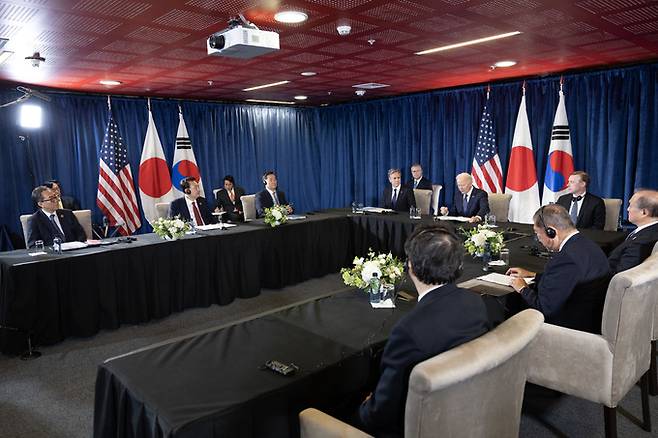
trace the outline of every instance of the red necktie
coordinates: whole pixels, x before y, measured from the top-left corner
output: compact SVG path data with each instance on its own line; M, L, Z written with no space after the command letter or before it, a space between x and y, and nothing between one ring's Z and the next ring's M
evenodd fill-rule
M193 211L195 216L195 220L197 225L204 225L200 212L196 204L196 201L193 201L192 205L193 207Z

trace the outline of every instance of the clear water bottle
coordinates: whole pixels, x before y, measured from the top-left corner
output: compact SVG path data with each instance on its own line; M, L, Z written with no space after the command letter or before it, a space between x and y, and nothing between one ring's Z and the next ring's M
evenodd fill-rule
M53 240L53 250L55 254L62 254L62 250L61 245L62 245L62 241L59 237L55 237Z
M373 273L369 283L370 283L370 302L377 303L381 301L380 285L381 283L377 273Z

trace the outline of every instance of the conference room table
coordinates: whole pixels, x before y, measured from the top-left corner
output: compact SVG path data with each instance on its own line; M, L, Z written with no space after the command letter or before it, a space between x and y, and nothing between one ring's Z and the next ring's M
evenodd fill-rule
M60 254L31 255L27 249L0 253L0 325L17 329L14 331L2 330L0 338L0 352L13 353L25 348L25 335L30 334L33 344L46 345L57 343L69 337L89 337L104 329L116 329L122 324L135 324L162 318L189 308L228 304L237 298L248 298L259 295L261 288L275 289L339 271L341 267L349 266L354 256L366 254L368 250L387 251L402 257L404 241L418 224L432 222L433 218L411 219L405 214L380 215L374 214L358 215L343 208L308 214L304 220L291 221L274 229L260 219L223 230L204 231L175 241L166 241L153 234L138 235L136 241L80 249ZM587 234L608 251L623 240L624 234L586 230ZM503 223L500 229L532 234L530 225ZM531 257L529 269L540 268L544 261ZM459 223L447 226L472 226Z
M312 405L330 412L371 387L377 378L377 367L383 346L393 325L413 307L414 303L397 300L395 309L372 309L366 293L350 288L333 295L305 302L244 321L161 343L108 360L99 366L96 384L94 422L94 437L293 437L298 435L297 413ZM350 215L343 212L327 212L325 218L340 216L350 224L351 257L372 248L376 251L392 251L399 255L405 238L418 223L431 222L431 218L413 220L403 216ZM527 235L510 235L511 263L540 271L547 259L529 254L535 239ZM608 252L623 240L624 234L585 231ZM291 376L282 376L264 368L262 364L272 359L295 364L300 369ZM470 280L483 274L481 261L467 257L461 281ZM529 227L516 224L505 224L500 227L508 233L529 232Z

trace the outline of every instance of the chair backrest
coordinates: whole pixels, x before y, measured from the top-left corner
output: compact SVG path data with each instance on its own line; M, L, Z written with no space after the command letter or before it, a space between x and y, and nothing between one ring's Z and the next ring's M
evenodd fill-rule
M509 222L509 207L512 195L511 194L497 193L492 193L488 195L489 204L491 213L495 215L497 221L504 222Z
M249 195L244 195L240 198L242 203L244 215L244 220L246 221L256 219L255 194L251 194Z
M612 198L604 198L605 210L605 220L604 231L616 231L618 227L619 221L619 216L622 203L622 199Z
M653 333L652 340L658 340L658 309L654 311L654 316ZM656 242L650 255L654 255L658 254L658 242ZM656 305L658 308L658 297L656 301Z
M86 236L88 240L93 239L92 228L91 210L87 209L88 210L73 210L73 213L82 227L85 232Z
M32 214L22 214L24 215L20 215L20 220L21 224L26 247L27 249L28 243L28 232L29 224L28 222L31 215Z
M518 436L528 357L526 348L537 334L544 320L540 312L529 309L514 316L487 334L416 365L411 373L405 411L405 437L421 437L438 436L439 430L441 436L498 437Z
M639 379L649 367L650 355L650 342L652 337L654 314L658 289L658 254L652 254L641 264L633 268L617 273L612 279L608 288L602 318L602 335L608 343L613 354L612 385L613 399L620 399Z
M157 218L165 218L168 216L170 204L169 202L166 202L162 203L155 203Z
M430 208L433 192L432 190L420 189L414 189L414 195L416 203L417 208L420 208L421 214L425 214L430 215Z
M217 193L224 188L215 188L217 189L213 189L213 204L214 202L214 201L217 197Z
M432 197L431 206L433 214L438 215L439 209L439 203L440 193L442 189L442 185L434 184L432 186Z

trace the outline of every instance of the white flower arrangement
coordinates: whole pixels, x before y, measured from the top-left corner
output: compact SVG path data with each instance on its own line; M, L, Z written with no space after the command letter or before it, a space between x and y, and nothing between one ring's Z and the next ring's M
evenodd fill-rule
M395 257L390 252L387 254L376 254L370 249L366 258L362 257L355 257L353 261L353 267L341 269L342 279L346 285L365 289L369 284L375 272L383 285L395 285L401 278L403 274L403 262Z
M168 240L173 240L178 239L185 235L186 232L191 230L190 224L180 219L177 215L175 218L159 218L151 224L155 233L162 238Z
M487 251L491 254L499 254L504 245L504 238L502 232L496 232L492 230L486 225L478 225L477 227L467 230L462 229L462 234L467 238L463 245L469 254L478 256L482 255Z
M272 227L278 226L288 221L288 206L284 205L279 205L268 208L265 209L265 213L264 222Z

